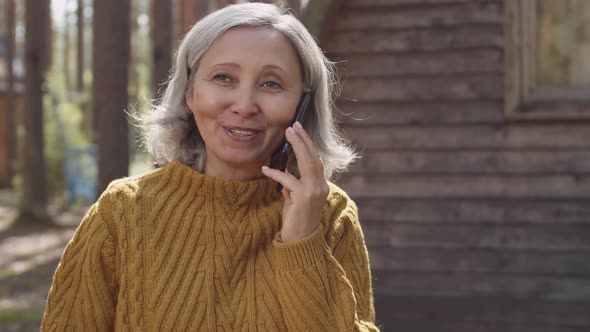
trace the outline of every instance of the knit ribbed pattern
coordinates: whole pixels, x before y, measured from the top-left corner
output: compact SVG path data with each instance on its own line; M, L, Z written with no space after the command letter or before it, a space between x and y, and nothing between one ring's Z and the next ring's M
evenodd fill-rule
M53 279L42 324L43 331L297 331L376 331L368 256L355 205L342 190L333 184L324 208L320 227L303 240L283 244L280 239L282 196L275 191L276 183L268 178L248 182L230 181L203 175L175 161L167 166L139 177L118 180L112 183L86 215L64 252Z

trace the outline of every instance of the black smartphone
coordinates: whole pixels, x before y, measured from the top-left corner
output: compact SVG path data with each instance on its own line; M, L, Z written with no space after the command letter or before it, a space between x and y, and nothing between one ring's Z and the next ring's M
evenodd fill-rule
M278 170L285 171L287 165L288 159L292 151L292 147L290 143L285 139L280 146L274 154L271 163L271 167ZM304 115L309 106L309 104L311 97L311 92L305 92L301 97L299 102L293 119L291 125L298 121L301 123ZM282 184L278 183L276 188L278 192L282 191Z

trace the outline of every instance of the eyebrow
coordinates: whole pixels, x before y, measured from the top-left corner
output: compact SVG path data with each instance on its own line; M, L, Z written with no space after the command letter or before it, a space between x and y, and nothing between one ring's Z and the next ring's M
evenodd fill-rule
M227 62L223 63L218 63L213 65L212 67L223 66L227 66L236 68L240 68L240 65L235 63ZM287 73L287 71L281 67L277 65L272 64L268 64L263 66L263 69L276 69L281 71L285 73Z

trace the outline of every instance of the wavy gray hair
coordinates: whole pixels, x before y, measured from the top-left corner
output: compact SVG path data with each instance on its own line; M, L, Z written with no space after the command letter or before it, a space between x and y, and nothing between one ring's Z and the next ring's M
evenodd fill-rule
M271 4L257 3L231 5L207 15L194 25L181 42L176 55L175 67L160 101L152 107L151 111L139 117L139 124L143 129L143 139L146 150L150 153L157 164L164 165L174 160L190 166L199 171L203 171L206 157L204 143L199 133L194 119L186 103L186 96L193 88L195 74L201 58L211 45L227 31L233 28L243 26L257 26L269 28L279 31L291 41L298 53L303 69L303 89L312 91L312 103L302 123L317 147L324 165L324 172L327 179L333 179L336 174L345 171L358 156L336 127L333 111L334 106L332 97L335 93L336 79L334 64L326 58L303 24L283 9ZM299 174L295 160L292 157L288 164L288 169L291 173Z

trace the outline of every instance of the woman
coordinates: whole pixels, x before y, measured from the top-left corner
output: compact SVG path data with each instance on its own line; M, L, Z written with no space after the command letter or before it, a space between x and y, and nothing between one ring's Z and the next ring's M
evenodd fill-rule
M143 119L147 148L161 168L142 176L114 181L88 213L64 253L53 280L42 326L42 330L122 330L145 331L206 330L319 331L376 331L368 257L355 205L342 190L327 181L337 172L344 170L356 156L337 133L331 111L332 67L302 24L273 5L256 3L229 6L204 18L191 29L179 47L174 73L159 105ZM293 157L286 172L267 167L284 138L293 145ZM307 91L312 94L312 105L300 123L291 124L300 97ZM278 182L284 187L280 193L276 190Z

